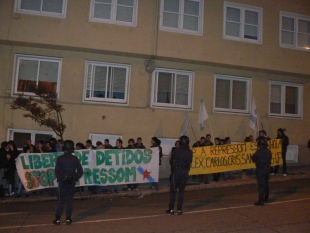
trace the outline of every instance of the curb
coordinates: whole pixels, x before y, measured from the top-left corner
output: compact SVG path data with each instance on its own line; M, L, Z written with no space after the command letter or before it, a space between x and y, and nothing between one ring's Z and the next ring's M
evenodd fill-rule
M170 188L166 185L157 190L148 190L148 189L137 191L127 191L118 193L108 194L75 194L74 198L75 200L98 199L106 199L121 198L125 197L130 198L142 198L146 196L151 196L149 195L168 193ZM186 191L195 191L200 190L220 188L240 186L247 185L256 185L257 183L256 179L253 177L246 179L239 179L231 181L226 181L214 182L207 184L190 184L186 186ZM34 198L30 197L19 197L21 198L11 197L0 200L0 204L19 203L27 203L49 201L56 201L58 197L54 196L39 196ZM293 174L285 177L281 176L271 176L269 183L283 182L287 181L294 180L310 179L310 174Z

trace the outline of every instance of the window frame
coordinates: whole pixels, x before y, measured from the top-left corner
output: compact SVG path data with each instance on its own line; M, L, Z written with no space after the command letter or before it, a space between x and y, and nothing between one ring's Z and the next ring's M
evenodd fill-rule
M116 144L117 139L123 139L122 135L106 134L102 134L90 133L89 136L89 138L92 142L93 146L96 146L96 142L99 141L101 141L103 144L105 139L109 139L109 142L113 147L117 145ZM126 145L124 145L124 140L123 142L123 147L126 147Z
M120 21L116 20L117 6L117 0L112 0L111 19L94 18L95 1L97 0L91 0L90 5L89 21L92 22L103 23L119 25L135 27L137 26L138 10L138 0L132 0L134 1L133 6L133 15L132 22L130 22Z
M129 105L129 97L130 85L131 69L131 65L127 64L111 63L107 62L91 61L89 60L85 62L85 74L84 79L83 98L83 102L88 103L106 104L117 105L125 105L123 106ZM122 68L126 69L126 79L125 88L124 99L103 98L99 98L93 97L86 98L87 85L88 77L88 64L92 65L92 69L97 66L102 67L107 67L108 70L110 68L108 67L117 68ZM93 79L93 77L90 78Z
M37 62L45 61L58 63L58 67L57 84L56 90L57 98L59 98L60 88L60 84L62 68L62 58L58 57L51 57L45 56L31 55L19 54L15 54L14 63L14 67L12 87L12 91L11 95L12 97L16 97L19 93L23 93L26 96L36 96L34 93L30 92L20 92L17 90L19 77L19 70L20 60L22 59L26 60L39 61ZM40 73L38 72L37 76Z
M59 18L66 18L67 4L67 0L63 0L62 13L57 13L45 11L40 10L40 11L33 10L21 9L21 4L22 0L15 0L15 4L14 11L15 13L28 14L32 15L43 16ZM42 2L45 0L41 0L41 5L42 7Z
M263 42L263 8L254 6L244 5L229 2L225 1L224 4L223 25L223 37L224 39L233 40L257 44L262 44ZM240 25L241 23L240 32L240 36L238 37L227 35L226 34L226 28L227 8L229 7L236 8L240 10ZM244 11L247 10L259 13L258 14L258 23L257 28L258 26L258 31L257 40L252 39L244 38L244 30L245 22Z
M7 134L7 138L8 140L12 140L14 141L13 135L15 134L13 133L28 133L32 135L30 137L32 141L33 146L34 145L36 145L37 141L36 143L35 138L36 134L42 134L51 135L51 139L52 137L56 138L56 133L54 131L50 131L32 130L22 129L8 128ZM23 150L23 148L18 147L18 150Z
M269 96L268 109L268 113L270 117L286 118L297 119L302 119L303 117L303 85L301 84L284 82L274 81L269 81ZM298 88L298 113L296 114L285 113L285 99L286 95L285 88L288 87L294 87ZM271 113L271 99L272 85L277 85L281 86L281 113Z
M310 16L306 16L280 11L279 18L280 16L279 35L279 43L281 48L285 48L299 50L310 52L310 41L308 47L299 47L298 44L298 33L299 35L298 28L298 21L301 20L309 21L310 24ZM292 32L294 32L294 45L284 44L282 42L282 27L283 21L282 19L283 17L292 18L294 19L294 29L296 29ZM310 37L310 32L309 35Z
M154 108L178 109L181 110L193 110L193 105L194 85L194 77L195 75L193 71L178 70L174 69L161 68L157 68L152 72L151 91L151 107ZM157 100L157 87L158 73L160 72L167 73L171 73L175 75L179 74L182 75L188 75L189 79L188 94L188 105L182 105L163 103L158 103Z
M198 31L195 31L181 28L181 25L183 25L184 20L184 1L186 0L180 0L179 12L180 16L179 21L178 19L179 25L179 27L177 28L163 26L164 4L165 0L160 0L160 9L159 26L159 30L164 31L179 33L195 35L202 36L203 34L204 11L204 0L191 0L199 3L199 8L198 27Z
M250 112L251 99L252 91L252 79L247 77L235 76L231 75L215 74L214 77L214 88L213 107L213 111L216 112L222 113L241 114L249 114ZM245 103L246 109L244 110L232 109L232 91L233 85L230 85L229 108L224 108L216 107L216 91L217 79L220 79L229 80L230 82L235 81L242 81L246 83L246 87L247 93L245 98L246 104Z

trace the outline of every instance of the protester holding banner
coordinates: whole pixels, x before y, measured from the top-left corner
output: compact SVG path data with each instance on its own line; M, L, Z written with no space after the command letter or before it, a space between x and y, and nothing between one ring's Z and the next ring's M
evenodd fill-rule
M65 140L63 146L64 154L58 157L55 167L55 173L58 183L58 188L59 194L58 198L56 214L56 219L52 222L56 225L60 225L60 220L65 202L66 202L67 206L66 213L66 224L68 225L72 223L71 214L72 216L72 207L75 188L76 182L82 177L83 173L83 169L81 164L78 158L74 154L74 142L70 140Z
M223 172L222 174L224 181L230 180L234 180L234 179L232 171L227 171L229 172ZM224 139L225 143L223 144L231 144L231 139L230 137L227 137Z
M158 147L159 155L159 165L161 165L161 160L163 155L162 151L162 147L160 146L161 142L161 140L160 140L156 137L152 137L151 142L151 148L153 148ZM159 182L152 182L152 184L150 188L154 190L158 190L159 188Z
M282 156L283 166L282 170L283 176L287 176L287 169L286 158L287 148L289 144L289 138L284 134L285 129L279 128L277 131L277 139L280 139L282 143ZM278 164L277 166L275 166L271 175L276 175L278 174L279 166Z
M177 191L179 192L178 195L177 212L178 216L182 214L183 201L185 188L188 177L189 172L193 157L193 151L189 147L189 138L186 136L181 136L179 142L180 146L175 149L172 154L170 160L171 170L172 172L171 177L170 192L170 196L169 209L165 212L169 214L174 214L174 207Z
M269 173L271 164L272 154L270 150L268 149L268 145L267 141L265 137L260 136L257 140L258 148L258 149L254 154L252 157L252 161L255 162L256 168L256 175L258 186L258 188L259 200L253 204L260 206L264 205L264 202L269 202Z

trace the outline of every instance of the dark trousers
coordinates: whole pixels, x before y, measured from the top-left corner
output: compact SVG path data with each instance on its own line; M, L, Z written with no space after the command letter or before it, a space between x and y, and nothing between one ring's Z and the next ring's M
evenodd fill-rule
M174 206L176 198L177 193L178 191L178 197L177 210L182 210L184 196L184 192L186 184L188 177L188 171L175 171L171 176L170 192L170 196L169 209L172 210L174 209Z
M282 152L283 168L282 173L285 174L287 173L287 169L286 156L286 152L288 151L284 150ZM277 174L279 169L279 165L277 165L278 166L275 166L273 171L276 175Z
M269 174L268 172L264 173L260 172L257 172L256 174L258 186L258 190L259 198L262 199L268 199L269 197Z
M73 184L59 183L59 187L58 189L59 193L58 197L56 213L57 216L61 216L62 214L65 203L66 203L66 215L72 215L73 205L73 200L75 188L75 184Z

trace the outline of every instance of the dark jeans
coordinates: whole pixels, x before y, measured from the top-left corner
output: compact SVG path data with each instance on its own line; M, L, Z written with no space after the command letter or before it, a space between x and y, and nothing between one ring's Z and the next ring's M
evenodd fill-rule
M286 152L288 151L284 150L282 152L283 168L282 172L283 174L287 174L287 169L286 156ZM277 174L279 169L279 165L278 165L274 167L273 171L276 175Z
M170 192L170 196L169 209L172 210L174 209L175 199L176 201L176 195L178 191L178 197L177 210L182 210L184 196L184 192L186 184L188 177L188 171L177 171L173 173L171 177Z
M259 197L260 199L269 198L269 174L268 172L264 173L258 172L256 174L258 186L258 191Z
M61 216L62 214L65 203L66 203L66 215L72 215L73 205L73 200L75 188L75 183L73 184L69 184L60 182L58 190L59 192L57 204L56 214L57 216Z

